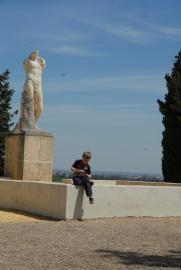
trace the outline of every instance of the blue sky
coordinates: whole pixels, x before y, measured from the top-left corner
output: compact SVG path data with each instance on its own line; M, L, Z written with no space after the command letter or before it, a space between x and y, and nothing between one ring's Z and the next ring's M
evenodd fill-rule
M161 157L162 119L156 102L157 98L163 98L166 91L164 75L171 71L174 59L180 48L181 34L181 2L177 0L172 1L168 0L78 0L26 1L0 0L0 31L1 35L0 50L0 73L9 68L11 72L10 85L16 90L13 100L14 108L18 107L25 76L22 63L32 50L39 49L41 55L46 61L47 67L43 74L44 110L39 124L40 128L53 132L55 138L54 155L54 168L63 169L69 169L75 158L79 158L84 150L91 150L93 155L91 163L93 170L161 173Z

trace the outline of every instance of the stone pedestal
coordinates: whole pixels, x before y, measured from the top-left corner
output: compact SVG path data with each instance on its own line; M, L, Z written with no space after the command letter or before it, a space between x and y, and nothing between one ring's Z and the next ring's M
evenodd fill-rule
M13 179L21 180L38 181L52 181L52 170L53 148L53 137L51 133L40 131L25 131L27 132L16 133L12 133L8 134L6 138L5 151L5 176L10 177Z

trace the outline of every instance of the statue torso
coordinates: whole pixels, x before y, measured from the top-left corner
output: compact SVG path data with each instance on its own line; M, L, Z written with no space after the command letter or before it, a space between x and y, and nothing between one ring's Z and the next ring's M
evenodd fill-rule
M44 68L45 62L41 57L40 59L30 60L31 59L26 59L23 64L24 66L25 72L26 70L27 79L33 80L33 81L37 82L41 82L41 76L43 68ZM40 65L40 60L43 63L41 64Z

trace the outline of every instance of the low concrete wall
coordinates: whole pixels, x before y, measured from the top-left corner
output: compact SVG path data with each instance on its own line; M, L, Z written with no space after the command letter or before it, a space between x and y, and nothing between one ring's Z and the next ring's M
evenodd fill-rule
M68 186L67 193L67 207L66 214L67 218L87 218L110 217L140 216L164 217L169 216L181 216L181 187L170 187L166 186L162 187L158 186L136 186L122 185L124 186L117 185L113 186L105 185L96 185L93 189L95 200L95 205L89 205L87 198L83 199L83 190L79 189L76 193L73 186Z
M30 213L44 216L53 218L62 219L66 218L66 208L67 186L64 184L61 185L56 183L38 182L27 181L17 180L0 180L0 208L5 209L21 210Z
M76 187L70 184L59 183L33 182L17 180L0 180L0 208L7 209L21 210L26 212L45 216L60 219L96 218L105 217L145 216L159 217L176 216L181 216L181 186L166 186L120 185L102 184L98 183L93 186L93 192L95 199L95 205L90 205L82 187Z

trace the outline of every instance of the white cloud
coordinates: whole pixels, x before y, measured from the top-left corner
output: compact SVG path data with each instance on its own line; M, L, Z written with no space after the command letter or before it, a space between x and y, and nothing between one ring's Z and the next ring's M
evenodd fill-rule
M133 27L129 25L119 24L121 25L106 25L103 27L105 30L107 32L120 38L125 39L132 42L144 44L145 43L147 43L151 41L152 35L146 31L141 30L137 28Z
M68 18L72 20L78 21L83 24L86 24L93 27L106 33L111 34L120 38L125 39L131 42L138 43L147 43L149 42L151 38L150 34L146 31L130 24L124 21L122 21L118 24L112 24L108 22L104 22L93 20L82 19L70 16L66 16L67 20Z
M157 25L145 23L143 22L139 22L139 24L132 25L132 23L126 22L128 23L122 22L119 23L121 24L98 24L96 25L104 31L120 38L128 40L130 42L142 44L150 43L158 39L163 38L170 38L170 39L174 37L176 39L180 38L181 34L181 28L166 26Z
M156 92L164 90L165 84L163 76L158 74L144 74L139 75L117 76L113 76L97 77L77 79L72 79L67 77L65 80L57 82L48 80L50 81L44 82L45 91L47 92L51 91L51 93L60 92L82 92L80 91L87 92L100 92L115 90L124 92L128 90L130 91L147 92Z
M74 124L76 119L76 125L79 126L83 124L86 128L87 125L113 127L128 126L133 128L134 127L151 125L154 119L159 119L159 111L151 104L142 104L144 103L137 104L132 103L128 104L124 104L117 106L102 105L96 106L73 105L69 104L58 106L45 106L43 117L46 122L50 122L70 125Z
M133 18L125 18L127 19L122 18L119 23L112 23L108 21L102 21L87 19L86 18L82 19L72 16L66 16L67 19L78 21L83 24L87 24L88 25L96 28L104 32L133 43L145 44L150 43L158 39L163 38L177 39L180 38L181 34L181 28L171 26L167 25L161 25L148 23L142 20L140 20Z
M49 49L50 52L58 54L66 54L75 56L88 57L95 57L104 55L100 52L93 51L89 49L78 46L64 45L63 46L59 46L52 48Z
M156 25L152 25L151 27L159 32L164 35L164 37L170 38L174 37L177 38L181 37L181 28L174 27L164 26Z
M20 33L15 33L16 37L21 38L28 39L32 39L39 40L44 42L48 42L48 44L52 44L56 42L73 42L82 41L90 39L90 36L84 33L76 32L76 33L69 30L67 33L62 33L60 34L59 32L55 33L43 32L44 31L39 32L25 33L24 32Z

